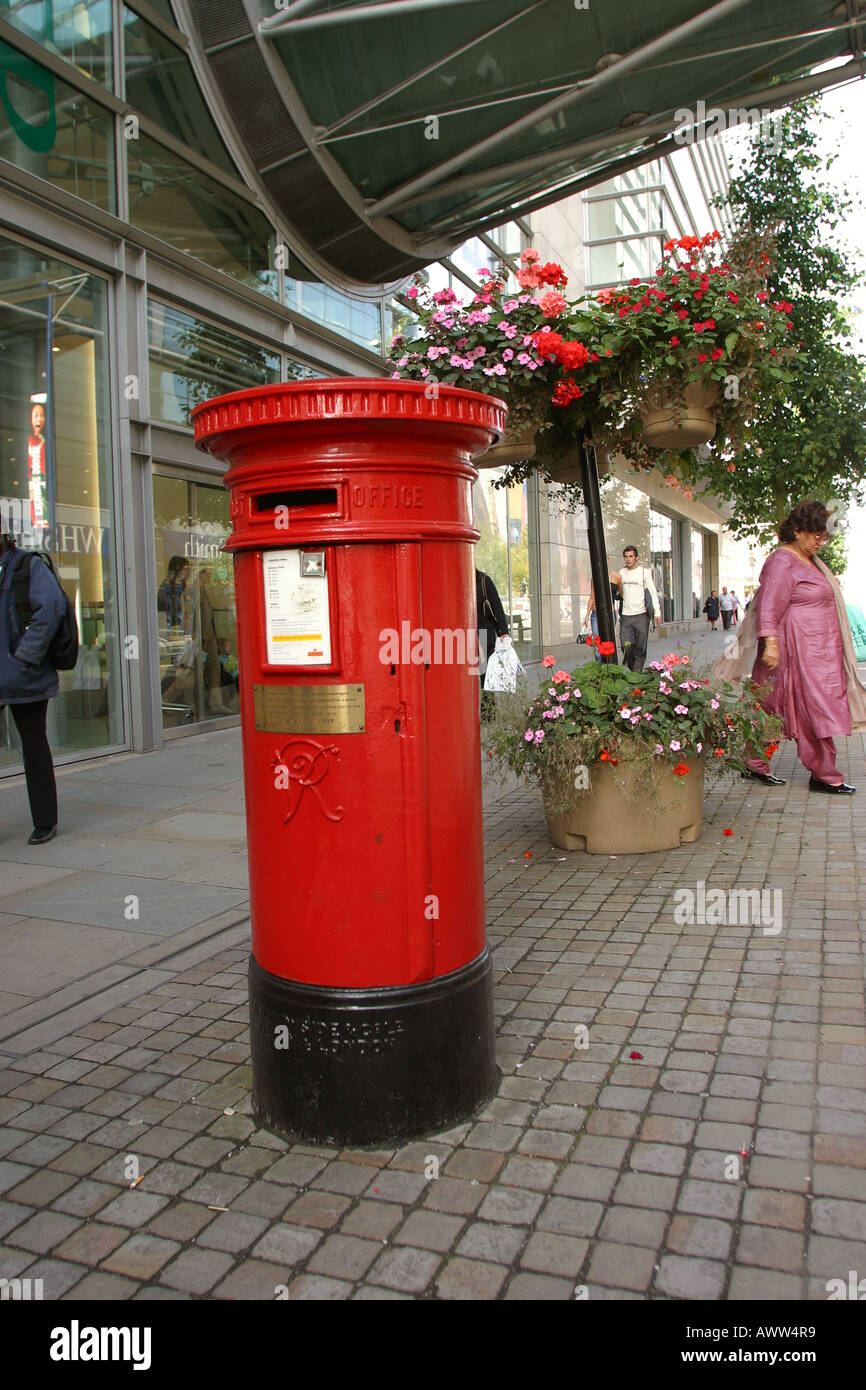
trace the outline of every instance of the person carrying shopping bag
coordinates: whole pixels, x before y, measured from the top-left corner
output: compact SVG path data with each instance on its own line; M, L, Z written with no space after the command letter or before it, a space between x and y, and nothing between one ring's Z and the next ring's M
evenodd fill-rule
M67 611L67 600L49 564L41 556L18 551L12 534L0 534L0 707L8 707L22 742L25 778L34 829L27 843L34 846L45 843L55 837L58 819L56 784L52 756L46 733L48 700L58 694L59 678L49 648ZM21 595L23 591L29 616L24 623L21 619Z

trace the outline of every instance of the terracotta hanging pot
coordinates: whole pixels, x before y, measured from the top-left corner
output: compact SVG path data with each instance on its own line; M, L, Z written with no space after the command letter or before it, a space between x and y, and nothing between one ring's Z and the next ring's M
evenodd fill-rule
M474 466L479 469L490 469L507 466L534 457L536 452L535 430L530 430L518 435L508 433L501 443L490 448L483 454L474 458Z
M717 399L718 387L716 383L693 382L686 385L681 393L674 393L668 384L662 384L649 388L642 411L644 440L651 447L669 450L681 450L710 442L716 431L716 420L713 408Z

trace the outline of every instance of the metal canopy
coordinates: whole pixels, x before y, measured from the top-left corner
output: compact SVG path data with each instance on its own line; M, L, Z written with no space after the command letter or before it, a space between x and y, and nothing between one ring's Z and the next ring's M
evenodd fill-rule
M214 77L250 149L265 186L294 229L341 277L369 283L393 280L455 249L465 238L676 147L692 121L692 138L717 128L719 111L772 110L799 95L862 77L866 0L718 0L710 5L679 0L458 0L289 0L271 13L269 0L189 0Z

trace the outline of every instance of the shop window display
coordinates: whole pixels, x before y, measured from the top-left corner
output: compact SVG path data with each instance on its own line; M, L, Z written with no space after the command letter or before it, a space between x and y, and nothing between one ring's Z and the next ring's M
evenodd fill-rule
M230 532L229 497L224 488L157 473L154 477L155 556L157 580L157 619L163 727L167 730L239 714L240 706L232 561L221 549Z
M60 695L49 704L49 737L56 757L123 743L119 639L115 582L115 543L108 379L107 312L108 287L105 280L12 241L0 240L0 529L14 532L22 549L47 551L75 608L81 636L81 650L75 670L61 673ZM0 730L0 770L21 765L17 738L8 720Z

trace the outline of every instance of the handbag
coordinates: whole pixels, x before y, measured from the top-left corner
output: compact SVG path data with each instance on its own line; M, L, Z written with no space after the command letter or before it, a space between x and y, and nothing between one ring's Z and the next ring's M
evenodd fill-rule
M496 619L491 606L487 593L487 578L486 574L482 576L482 581L481 585L482 589L482 618L486 616L495 627Z

